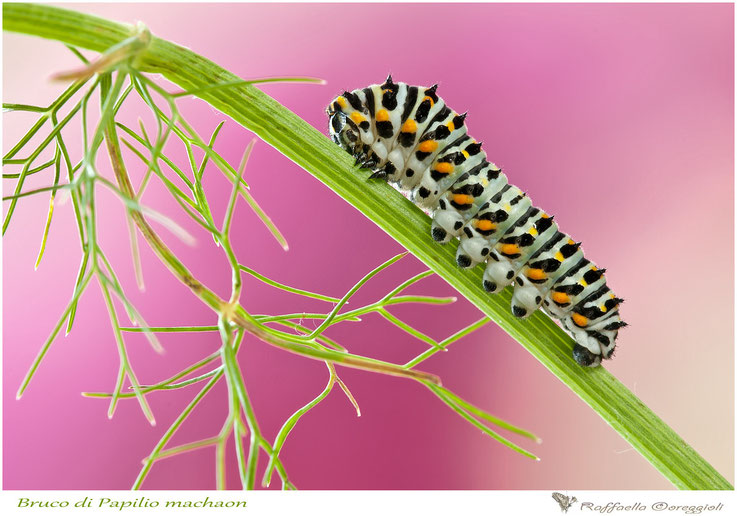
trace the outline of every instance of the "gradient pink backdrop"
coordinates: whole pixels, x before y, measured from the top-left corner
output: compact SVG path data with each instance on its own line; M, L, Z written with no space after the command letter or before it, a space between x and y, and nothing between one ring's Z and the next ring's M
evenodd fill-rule
M626 301L622 313L631 326L621 334L617 358L606 366L727 478L733 482L733 5L629 5L181 5L68 5L125 23L145 22L155 34L182 44L242 76L309 75L327 79L327 85L268 85L262 89L325 132L324 107L337 92L381 81L390 71L397 80L418 84L440 83L439 93L458 111L469 111L469 129L508 176L586 247L587 255L609 271L608 281ZM535 464L487 438L419 386L407 381L344 368L340 373L362 406L360 419L338 390L299 423L284 448L283 460L296 486L307 489L660 489L672 486L589 408L496 326L490 325L424 365L465 398L544 437L541 446L515 439L543 458ZM42 195L21 202L3 242L4 480L5 489L128 489L144 457L195 392L195 388L149 396L159 424L150 428L134 401L122 403L113 421L106 419L107 401L83 399L79 392L112 390L118 365L117 353L98 287L93 286L82 301L73 333L57 340L23 399L15 401L18 384L69 299L80 255L70 203L58 206L43 265L32 270L48 204ZM279 281L339 296L363 274L403 249L323 185L267 145L258 142L246 175L253 193L288 238L291 250L284 254L245 205L239 205L233 231L240 261ZM125 224L118 201L101 192L102 243L133 299L150 324L214 324L211 312L189 295L143 246L146 293L135 291ZM325 366L247 339L241 359L262 429L272 439L287 416L324 388ZM78 66L73 56L60 44L6 33L4 37L4 101L44 104L61 89L45 79L53 72ZM218 348L217 335L161 336L167 353L159 357L140 339L130 339L131 358L142 383L157 381ZM223 255L181 215L160 187L153 187L143 199L198 234L197 247L189 248L162 230L163 235L203 281L224 296L231 282ZM369 317L359 326L337 328L329 334L358 353L404 362L424 347L377 318ZM157 463L144 487L151 489L214 489L214 454L210 448ZM480 317L478 311L462 299L453 306L395 310L423 331L440 339ZM225 387L218 386L172 441L179 444L216 434L226 411ZM246 280L245 306L255 314L325 308ZM354 302L370 301L424 267L411 256L378 277ZM217 149L236 164L251 134L229 120ZM191 122L207 135L224 116L198 100L181 103ZM205 176L216 219L221 218L230 187L214 167ZM30 116L4 114L5 150L30 125ZM414 292L452 295L453 289L436 277L416 286ZM238 487L235 461L229 460L229 487ZM27 187L46 185L51 179L37 176Z

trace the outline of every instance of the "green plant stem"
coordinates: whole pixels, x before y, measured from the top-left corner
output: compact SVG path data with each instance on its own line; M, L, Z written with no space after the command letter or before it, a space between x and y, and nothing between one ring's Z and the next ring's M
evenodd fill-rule
M221 83L234 83L238 77L188 49L152 36L150 43L137 64L140 71L159 73L184 90L198 92L199 97L253 132L324 183L374 222L497 323L595 411L679 489L732 489L731 485L707 462L644 404L604 368L588 369L579 366L569 357L574 342L550 319L538 311L525 321L519 321L509 314L511 288L491 297L481 287L481 268L463 272L456 267L454 256L457 243L439 247L430 236L428 218L415 206L381 182L366 182L370 172L355 170L351 157L303 120L252 85L240 84L219 88L211 87ZM134 35L136 30L130 26L51 6L15 3L3 5L4 30L53 39L69 45L102 52ZM208 304L219 309L221 300L197 282L189 286ZM193 279L180 263L167 262L167 257L161 257L170 268L183 277Z
M240 269L255 278L273 287L292 293L328 302L336 303L340 301L338 298L336 298L288 286L266 277L254 270L243 265L239 265Z

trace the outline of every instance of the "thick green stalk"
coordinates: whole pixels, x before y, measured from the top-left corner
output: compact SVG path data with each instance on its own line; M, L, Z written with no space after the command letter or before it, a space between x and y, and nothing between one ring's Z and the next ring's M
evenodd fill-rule
M198 96L252 131L325 184L373 221L496 322L592 408L677 487L684 489L732 489L731 485L709 464L646 406L604 368L586 369L579 366L570 358L573 341L549 319L538 311L525 321L519 321L509 314L510 290L491 296L480 288L482 270L464 271L457 268L454 259L455 245L437 246L429 236L429 219L417 208L385 184L365 181L369 173L356 171L349 156L299 117L253 86L244 84L211 89L213 84L237 82L238 77L189 50L154 36L139 62L141 71L159 73L185 90L196 91ZM134 27L55 7L29 4L3 4L4 30L48 38L71 45L102 52L134 34Z

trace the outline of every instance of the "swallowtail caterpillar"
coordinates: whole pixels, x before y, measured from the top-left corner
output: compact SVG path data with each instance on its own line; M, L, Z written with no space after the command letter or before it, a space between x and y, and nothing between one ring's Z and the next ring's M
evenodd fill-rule
M390 75L383 84L345 92L332 101L327 109L331 139L356 158L356 164L373 171L372 178L383 178L407 194L410 200L432 215L432 238L442 244L460 238L456 259L459 267L468 268L484 263L483 287L492 294L514 283L511 310L516 317L524 318L539 308L560 321L576 342L572 355L580 365L593 367L612 357L619 328L626 326L619 314L620 299L607 286L603 270L585 258L580 245L560 230L551 216L535 206L524 192L509 183L499 167L488 161L480 143L467 134L466 115L455 112L436 94L437 86L423 87L393 82Z

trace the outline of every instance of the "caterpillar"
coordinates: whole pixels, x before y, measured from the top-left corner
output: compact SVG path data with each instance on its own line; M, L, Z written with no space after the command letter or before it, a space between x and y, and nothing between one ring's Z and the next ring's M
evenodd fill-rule
M437 84L430 87L412 86L402 82L394 83L390 74L384 83L344 92L330 103L327 110L331 140L355 157L355 164L373 171L371 177L384 179L406 194L409 199L432 216L431 236L437 242L443 244L456 237L460 239L456 257L457 265L466 269L484 262L483 287L492 294L514 283L511 311L516 317L524 318L539 308L560 322L575 340L573 359L582 366L594 367L613 356L618 330L627 325L619 316L620 299L607 286L604 271L584 257L581 245L559 230L554 218L535 206L524 192L510 184L500 168L487 160L481 144L467 134L466 115L451 110L437 94Z

